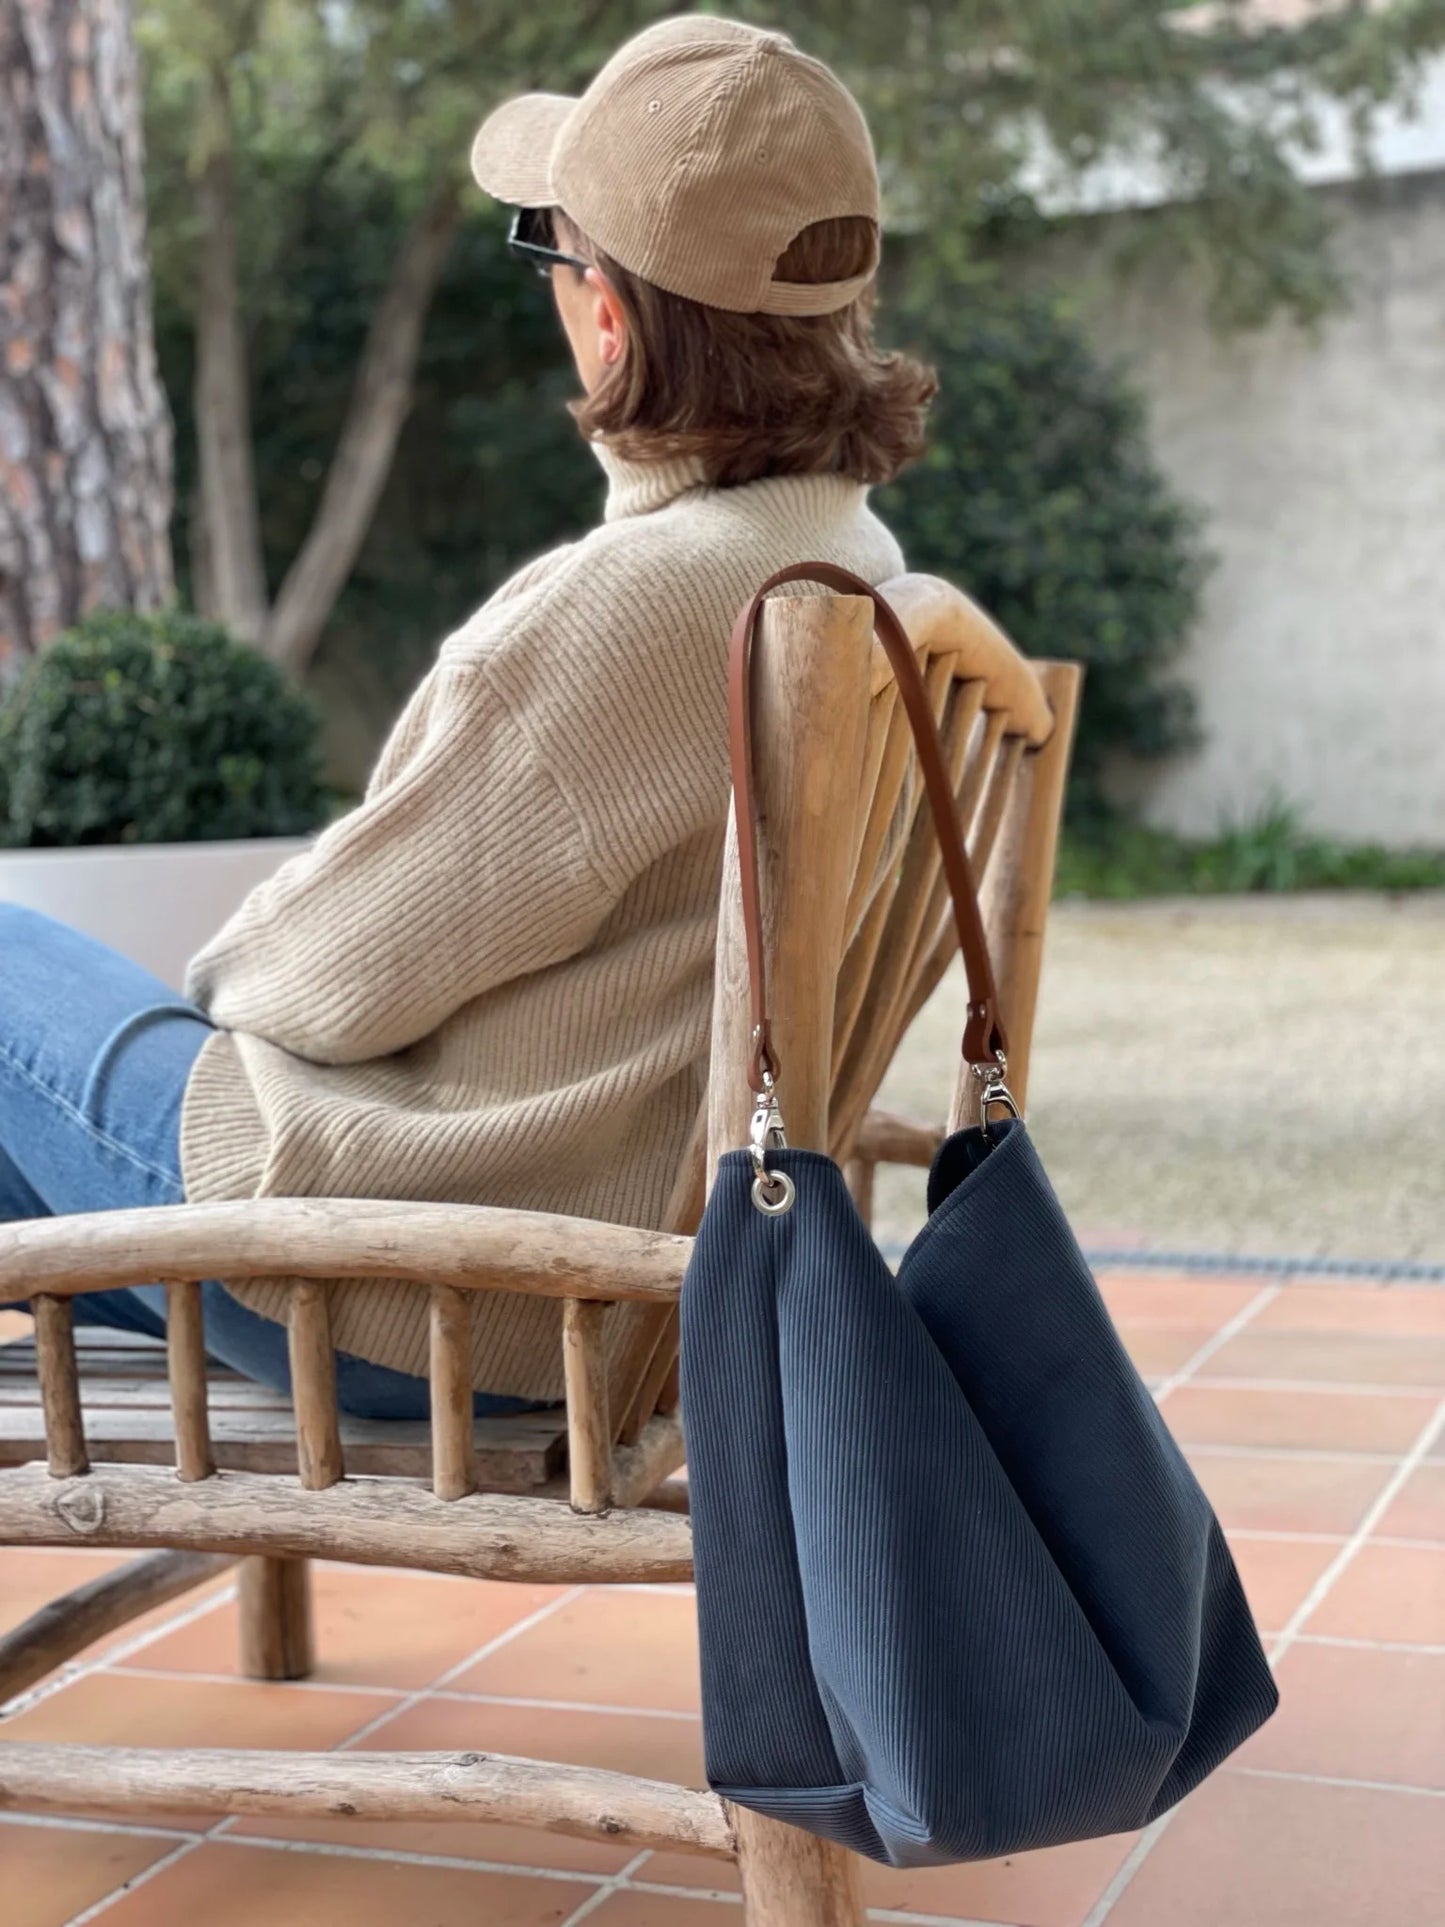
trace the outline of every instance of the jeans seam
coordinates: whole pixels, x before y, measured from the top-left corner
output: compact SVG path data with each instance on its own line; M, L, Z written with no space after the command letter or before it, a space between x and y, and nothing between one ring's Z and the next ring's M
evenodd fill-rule
M174 1191L180 1191L180 1186L176 1174L153 1164L116 1139L86 1116L81 1110L24 1063L0 1040L0 1058L17 1073L19 1077L89 1135L92 1139L147 1175L160 1180Z
M133 1012L119 1023L102 1044L87 1072L80 1102L82 1107L93 1101L103 1088L119 1046L159 1018L177 1015L200 1022L199 1013L192 1007L179 1002L174 1004L158 1004Z

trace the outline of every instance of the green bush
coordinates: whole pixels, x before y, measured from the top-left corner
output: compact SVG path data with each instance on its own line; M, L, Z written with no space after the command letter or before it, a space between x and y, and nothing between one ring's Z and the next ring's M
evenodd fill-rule
M1392 893L1445 889L1445 850L1390 850L1371 844L1344 844L1309 833L1288 804L1276 799L1248 821L1223 824L1213 838L1193 839L1116 820L1065 833L1059 850L1055 895L1126 900L1160 895L1277 892L1336 889L1356 889Z
M92 616L62 635L29 665L0 707L0 843L11 847L211 840L306 833L323 821L327 810L319 756L319 720L310 702L290 685L279 668L211 624L175 611L152 616L110 611Z
M1191 697L1168 673L1196 614L1205 565L1194 512L1174 496L1149 455L1143 406L1114 369L1103 363L1057 299L1008 291L983 280L941 281L914 269L901 294L902 323L911 342L937 366L941 381L926 457L878 497L880 510L897 531L912 568L945 575L967 589L1029 654L1080 659L1087 667L1070 802L1074 820L1106 813L1101 775L1111 751L1157 757L1195 740Z

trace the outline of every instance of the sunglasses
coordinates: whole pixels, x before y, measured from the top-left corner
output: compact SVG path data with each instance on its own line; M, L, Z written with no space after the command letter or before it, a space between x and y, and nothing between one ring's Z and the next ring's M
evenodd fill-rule
M593 264L557 247L552 212L550 208L519 208L515 214L508 234L507 247L514 258L530 265L543 278L550 279L552 269L559 265L568 265L584 272Z

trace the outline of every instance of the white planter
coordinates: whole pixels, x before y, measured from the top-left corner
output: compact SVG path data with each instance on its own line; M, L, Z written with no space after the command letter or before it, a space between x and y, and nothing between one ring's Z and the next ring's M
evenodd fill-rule
M187 962L221 927L253 887L271 875L285 859L306 847L305 838L270 838L244 841L0 851L0 902L17 903L39 911L103 941L179 990Z

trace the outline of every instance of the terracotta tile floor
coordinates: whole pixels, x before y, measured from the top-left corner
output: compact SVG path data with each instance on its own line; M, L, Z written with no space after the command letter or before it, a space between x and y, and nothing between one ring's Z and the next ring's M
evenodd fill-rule
M914 1872L868 1867L866 1893L874 1921L1068 1927L1423 1927L1441 1920L1445 1864L1445 1287L1125 1271L1102 1280L1114 1314L1221 1515L1279 1669L1281 1714L1158 1830L979 1865ZM418 1575L321 1566L315 1573L320 1664L312 1682L278 1687L236 1678L234 1589L222 1580L113 1636L16 1705L0 1739L257 1746L497 1749L697 1782L702 1772L695 1639L686 1590L512 1588ZM50 1819L0 1813L0 1917L7 1927L191 1927L286 1923L288 1927L573 1927L723 1927L738 1919L737 1882L729 1867L484 1824ZM0 1552L0 1627L123 1556L16 1549Z

